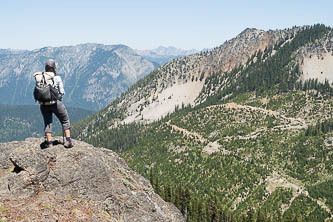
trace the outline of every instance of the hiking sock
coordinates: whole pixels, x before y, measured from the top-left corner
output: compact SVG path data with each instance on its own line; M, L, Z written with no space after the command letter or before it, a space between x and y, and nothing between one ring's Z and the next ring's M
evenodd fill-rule
M64 145L65 148L72 148L73 146L73 145L72 141L70 137L66 137L66 141Z

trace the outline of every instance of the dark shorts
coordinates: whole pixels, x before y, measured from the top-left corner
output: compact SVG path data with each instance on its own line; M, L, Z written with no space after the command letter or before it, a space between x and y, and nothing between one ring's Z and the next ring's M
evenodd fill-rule
M70 123L68 114L66 109L64 105L61 101L57 101L55 104L49 105L40 105L40 109L43 116L45 129L45 133L52 133L52 114L54 113L57 117L61 123L64 131L65 130L70 129Z

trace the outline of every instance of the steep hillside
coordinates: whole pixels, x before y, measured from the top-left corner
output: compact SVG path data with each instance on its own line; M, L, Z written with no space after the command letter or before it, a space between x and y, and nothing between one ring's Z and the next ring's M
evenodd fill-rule
M188 221L253 221L327 221L332 220L333 174L332 164L333 124L332 112L333 106L333 91L329 66L331 60L333 36L331 28L319 25L267 32L251 29L247 29L238 36L212 51L193 55L175 60L159 68L132 87L118 99L104 110L78 123L73 129L75 136L88 142L115 150L122 154L131 167L150 179L155 189L165 200L172 201L186 216ZM316 68L310 69L312 63L319 64ZM315 79L318 74L328 78Z
M23 140L28 137L40 137L44 135L44 124L42 115L40 111L39 105L6 105L0 104L0 142L17 141ZM67 107L68 112L71 122L74 123L85 118L94 112L78 108ZM57 118L53 115L53 132L60 132L62 128Z
M94 129L94 131L103 131L104 128L98 129L99 125L108 128L116 126L119 124L126 124L139 121L148 123L159 119L174 111L176 109L183 106L200 104L209 96L215 95L224 87L230 86L230 81L235 81L235 75L242 69L256 63L256 62L266 49L266 57L274 55L277 51L272 48L279 47L284 43L289 42L295 35L299 31L306 27L290 29L271 31L266 32L261 30L251 29L246 29L236 37L226 42L222 45L211 51L203 52L174 60L160 67L155 70L145 78L139 81L119 98L96 116L86 121L88 125L84 124L80 130L82 138L89 136L94 137L92 133L87 134L87 129ZM270 53L268 56L268 49L270 49Z
M210 196L218 199L221 204L221 209L227 209L234 215L234 219L247 221L248 212L252 212L257 218L260 213L268 220L275 221L281 219L286 222L300 217L305 221L321 221L331 217L333 206L332 198L333 170L332 166L333 154L333 99L319 95L315 92L305 92L299 91L278 95L271 98L245 94L228 101L228 103L178 112L163 120L147 127L134 145L129 145L122 150L122 154L130 166L151 180L162 196L167 199L167 189L173 190L171 200L176 198L179 184L184 188L189 189L191 194L190 202L196 198L208 201ZM196 213L191 204L187 206L192 215Z
M154 70L157 65L138 55L135 51L128 47L123 45L82 44L82 45L63 47L47 47L31 51L24 51L2 50L0 53L1 58L0 63L0 99L3 104L34 104L32 93L34 84L33 73L37 71L43 71L45 62L47 58L54 58L58 64L58 68L57 72L62 78L64 82L66 94L63 101L73 107L79 107L91 110L97 110L103 108L117 97L136 81Z

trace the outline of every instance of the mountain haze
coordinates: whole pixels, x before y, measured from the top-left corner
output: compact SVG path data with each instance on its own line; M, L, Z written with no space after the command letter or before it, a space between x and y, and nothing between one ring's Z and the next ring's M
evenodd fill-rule
M149 50L136 50L137 53L150 61L153 61L161 65L175 58L197 53L200 51L194 49L190 50L184 50L176 48L171 46L167 47L159 46L158 48Z

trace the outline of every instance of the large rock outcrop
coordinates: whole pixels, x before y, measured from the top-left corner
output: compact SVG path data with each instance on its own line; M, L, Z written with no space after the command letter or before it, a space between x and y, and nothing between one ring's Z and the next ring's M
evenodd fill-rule
M24 141L18 142L0 143L0 220L7 221L133 221L185 221L177 208L171 204L164 201L154 192L149 182L129 168L123 159L113 152L103 148L96 148L86 143L79 141L75 141L75 147L71 149L66 149L61 145L56 145L51 148L42 150L39 146L43 139L29 138Z

